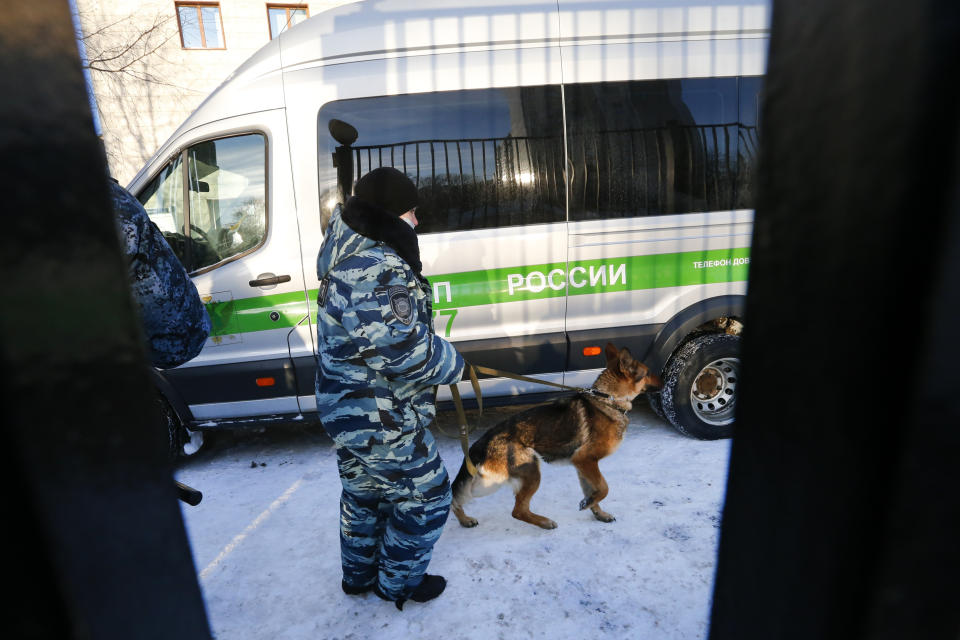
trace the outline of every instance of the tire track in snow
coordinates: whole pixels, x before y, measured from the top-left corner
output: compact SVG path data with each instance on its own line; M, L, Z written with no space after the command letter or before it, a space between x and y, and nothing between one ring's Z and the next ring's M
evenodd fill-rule
M224 559L228 556L242 543L245 538L267 520L274 511L288 501L293 494L299 489L303 482L304 478L302 477L285 490L284 493L273 502L260 514L239 534L232 539L221 551L214 560L209 563L199 574L200 580L205 580L210 574L215 569L221 564Z

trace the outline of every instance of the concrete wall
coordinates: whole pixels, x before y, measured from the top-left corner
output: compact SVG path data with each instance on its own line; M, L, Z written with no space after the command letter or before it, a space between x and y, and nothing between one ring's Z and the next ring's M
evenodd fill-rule
M174 0L76 0L78 21L90 66L90 76L101 125L103 140L112 175L125 185L186 117L240 64L270 39L266 2L250 0L224 0L219 2L226 48L221 50L182 49ZM311 16L354 0L305 1Z

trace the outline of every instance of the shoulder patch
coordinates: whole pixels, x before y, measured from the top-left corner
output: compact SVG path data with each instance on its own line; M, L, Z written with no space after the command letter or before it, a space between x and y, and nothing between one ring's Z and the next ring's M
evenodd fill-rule
M397 319L406 325L412 324L415 314L413 302L410 296L409 290L403 286L390 286L387 290L390 305L393 312Z
M319 309L322 310L324 306L328 290L329 284L329 277L324 277L320 282L318 290L317 300Z

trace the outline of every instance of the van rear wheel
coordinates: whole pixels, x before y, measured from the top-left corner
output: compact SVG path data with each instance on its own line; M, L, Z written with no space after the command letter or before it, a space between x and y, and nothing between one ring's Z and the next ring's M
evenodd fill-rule
M660 404L666 418L678 431L690 437L705 440L728 438L732 435L740 367L739 350L741 338L728 334L703 334L684 344L669 360L663 374L663 388L660 394Z

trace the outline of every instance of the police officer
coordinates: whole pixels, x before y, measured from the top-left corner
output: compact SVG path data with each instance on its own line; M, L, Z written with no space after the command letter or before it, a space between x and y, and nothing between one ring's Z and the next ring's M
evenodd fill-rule
M350 595L371 591L401 608L408 598L421 603L439 596L445 587L445 578L425 573L433 547L446 520L451 499L449 479L428 426L435 416L435 385L456 383L462 377L464 362L453 346L433 331L430 285L423 276L416 233L417 188L401 171L384 166L366 174L355 184L354 195L332 216L318 259L318 338L320 361L316 381L317 406L323 426L336 444L342 487L340 516L343 590Z
M211 321L191 279L158 228L149 218L141 203L115 181L110 178L108 186L114 215L120 235L121 249L126 259L128 276L133 300L138 310L150 362L155 368L166 369L178 366L194 358L201 350L211 330ZM191 432L177 422L168 424L169 450L172 459L184 453L198 451L203 442L203 432ZM168 410L166 401L157 394L156 399L162 411Z
M200 352L211 330L210 319L192 281L155 224L149 218L142 205L111 177L109 184L112 207L120 235L121 249L125 255L132 296L138 310L150 360L154 367L164 369L175 367L190 360Z

